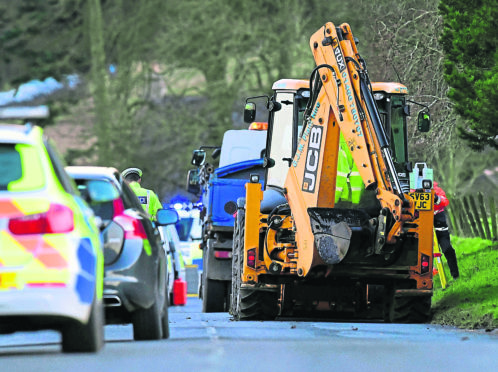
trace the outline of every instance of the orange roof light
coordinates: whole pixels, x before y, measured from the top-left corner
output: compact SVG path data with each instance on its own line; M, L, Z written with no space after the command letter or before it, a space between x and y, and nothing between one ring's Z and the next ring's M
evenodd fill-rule
M250 124L248 129L251 130L267 130L268 128L268 123L266 122L254 122Z

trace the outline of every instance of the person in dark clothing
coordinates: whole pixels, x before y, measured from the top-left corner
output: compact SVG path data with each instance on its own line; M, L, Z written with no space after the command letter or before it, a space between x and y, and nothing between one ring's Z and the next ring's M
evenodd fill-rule
M446 218L445 207L449 205L449 202L443 189L439 187L437 182L434 182L435 197L434 206L434 226L438 242L442 252L446 259L453 279L457 279L459 276L459 272L456 253L450 242L450 235L448 230L448 226Z

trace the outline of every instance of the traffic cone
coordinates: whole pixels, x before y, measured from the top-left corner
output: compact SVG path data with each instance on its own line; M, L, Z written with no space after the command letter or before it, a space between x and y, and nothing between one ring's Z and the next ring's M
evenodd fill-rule
M174 281L173 286L173 305L185 305L187 301L187 283L183 279L179 278Z

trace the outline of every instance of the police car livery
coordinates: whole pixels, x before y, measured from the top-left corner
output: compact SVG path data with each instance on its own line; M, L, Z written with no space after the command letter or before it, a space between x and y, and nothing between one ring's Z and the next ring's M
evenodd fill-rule
M103 346L103 313L102 302L103 280L103 257L98 229L93 212L79 195L73 182L65 172L57 154L44 136L41 128L29 125L12 125L0 124L0 211L0 333L8 333L23 330L55 329L62 333L62 349L66 352L96 352Z

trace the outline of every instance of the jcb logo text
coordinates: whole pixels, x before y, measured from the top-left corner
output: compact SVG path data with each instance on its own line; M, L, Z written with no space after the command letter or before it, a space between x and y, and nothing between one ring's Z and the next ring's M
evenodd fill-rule
M320 152L322 135L323 128L318 126L313 126L310 132L305 167L302 190L308 192L314 192L316 185L317 170L318 168Z

